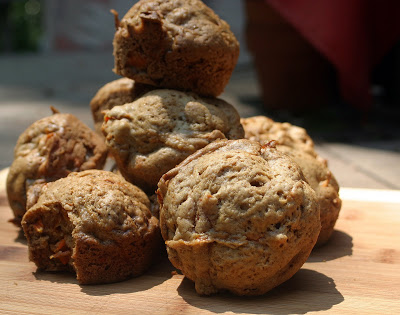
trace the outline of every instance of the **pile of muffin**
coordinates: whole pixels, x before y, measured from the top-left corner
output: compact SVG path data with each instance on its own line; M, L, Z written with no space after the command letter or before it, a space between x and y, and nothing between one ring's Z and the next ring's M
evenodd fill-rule
M338 184L329 170L326 161L316 154L313 142L304 129L287 123L278 123L266 117L241 118L233 106L218 98L229 80L239 55L239 44L227 24L199 0L141 0L132 7L120 21L115 11L116 31L114 41L115 72L125 77L109 83L97 92L90 103L96 131L92 131L74 116L57 112L34 123L19 137L7 180L7 191L10 205L15 215L14 223L21 225L28 241L29 257L40 269L50 271L69 270L75 273L80 284L116 282L142 274L154 263L166 248L170 262L194 283L197 293L207 295L224 290L240 295L254 295L263 294L288 279L301 268L314 246L324 244L331 235L341 207ZM116 171L103 170L107 156L116 163Z

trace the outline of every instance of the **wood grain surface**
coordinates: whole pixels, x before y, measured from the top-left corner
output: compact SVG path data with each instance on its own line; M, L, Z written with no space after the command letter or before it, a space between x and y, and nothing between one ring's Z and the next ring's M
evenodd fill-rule
M334 233L329 243L321 248L314 250L307 262L295 276L285 283L266 294L258 297L238 297L228 294L220 294L209 297L201 297L196 294L193 283L175 271L171 264L166 260L160 262L153 267L143 276L119 283L103 285L79 285L73 274L38 272L33 263L29 262L26 242L19 229L7 221L13 217L3 188L0 192L0 314L214 314L302 314L311 313L360 314L400 314L400 202L381 202L353 200L344 200L343 207Z

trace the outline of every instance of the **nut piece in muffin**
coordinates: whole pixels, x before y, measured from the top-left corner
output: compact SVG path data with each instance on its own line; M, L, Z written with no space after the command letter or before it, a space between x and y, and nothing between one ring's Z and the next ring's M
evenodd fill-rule
M219 18L215 13L200 0L141 0L128 11L121 21L116 23L117 29L113 40L115 65L114 71L118 74L133 79L137 82L153 85L159 87L188 91L207 96L217 96L222 93L229 80L239 55L239 44L227 23Z
M238 295L258 295L263 294L292 277L301 267L308 257L317 239L320 230L319 209L314 191L305 180L298 165L286 155L275 149L273 141L263 146L256 142L242 139L215 141L187 158L179 165L164 175L159 182L158 194L160 205L160 224L162 235L166 243L169 259L176 268L180 269L185 276L195 282L195 288L198 293L208 295L226 289Z
M75 271L79 283L84 284L106 283L121 281L134 276L138 276L148 269L159 250L160 238L158 220L152 216L149 209L150 203L145 193L119 176L111 172L98 170L90 170L81 172L72 173L66 177L47 184L43 188L37 203L28 210L22 220L22 226L28 241L30 260L34 262L39 269L49 271Z
M317 241L316 246L320 246L326 243L329 239L334 229L341 208L342 202L339 196L339 186L335 178L329 169L326 160L316 158L313 156L301 150L282 145L277 145L278 150L287 154L299 165L307 181L315 191L320 208L321 230Z
M103 111L108 110L115 106L133 102L136 98L152 89L152 87L147 85L139 84L132 80L127 78L121 78L108 83L99 89L98 91L92 99L90 103L91 110L94 122L95 131L102 135L101 128L104 119L104 115Z
M98 135L76 117L70 114L58 113L52 115L41 119L35 122L24 131L19 137L14 150L14 161L10 167L7 179L7 193L10 206L14 213L15 218L14 222L18 225L26 210L27 192L32 185L50 182L66 176L71 172L92 169L99 169L103 168L107 155L107 148L102 137ZM33 189L32 192L38 191Z
M132 103L114 107L106 113L102 129L106 139L106 143L116 161L119 170L124 177L150 194L154 192L162 175L185 159L189 155L213 141L219 139L238 139L243 138L244 134L239 115L234 107L221 99L209 98L202 98L193 93L189 93L173 90L163 89L150 91Z
M314 142L308 134L305 129L288 123L280 123L264 116L256 116L248 118L242 118L241 121L245 131L245 138L256 141L263 142L272 140L276 140L278 150L287 153L301 168L306 179L310 185L316 192L318 202L320 206L321 224L321 231L316 246L320 246L327 242L333 232L341 207L341 200L339 197L339 186L335 178L329 169L326 160L319 156L314 149Z
M265 116L254 116L247 118L241 118L241 122L245 131L245 138L247 139L261 142L275 140L279 144L285 145L290 147L297 148L314 156L318 156L314 149L314 143L313 141L304 128L293 125L287 122L281 123L273 120Z

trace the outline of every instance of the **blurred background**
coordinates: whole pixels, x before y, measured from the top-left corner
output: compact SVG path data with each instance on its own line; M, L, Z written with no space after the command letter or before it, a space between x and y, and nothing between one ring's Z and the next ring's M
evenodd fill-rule
M317 143L317 150L329 160L331 168L342 186L400 189L400 88L400 1L377 1L312 0L290 1L260 0L210 0L204 2L231 26L241 45L240 57L230 82L221 98L231 102L243 117L266 115L278 121L286 121L306 128ZM50 106L76 115L89 126L93 125L89 105L90 100L102 85L119 77L113 73L112 39L115 31L114 18L110 11L115 8L121 18L136 1L128 0L0 0L0 116L2 120L0 127L0 168L9 167L13 158L13 148L20 133L36 120L51 114Z

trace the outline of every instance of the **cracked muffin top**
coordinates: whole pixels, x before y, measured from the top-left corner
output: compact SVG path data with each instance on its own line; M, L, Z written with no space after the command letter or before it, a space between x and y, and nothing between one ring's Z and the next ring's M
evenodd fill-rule
M43 186L38 201L24 218L25 223L37 212L44 214L48 211L55 211L61 208L65 210L69 220L74 227L74 232L89 235L102 241L109 241L120 238L122 234L133 229L135 233L143 236L147 231L151 217L150 202L146 194L137 187L127 182L120 176L111 172L99 170L89 170L81 172L75 172L66 177ZM157 226L154 220L152 229Z
M281 123L273 120L265 116L254 116L247 118L241 118L241 122L245 131L245 138L247 139L261 142L275 140L279 144L285 145L290 147L297 148L314 156L318 156L314 149L314 143L313 141L304 128L293 125L287 122Z
M150 91L132 103L114 107L105 114L105 120L103 124L103 132L106 138L106 143L115 159L119 170L126 179L148 192L154 191L161 176L169 170L177 165L189 155L217 139L237 139L242 138L244 134L239 115L234 107L221 99L209 98L202 98L193 93L188 93L166 89Z
M196 92L201 95L210 96L217 96L222 93L236 64L239 54L239 44L227 23L219 18L215 13L200 0L140 0L126 14L121 21L116 23L117 29L113 40L114 50L115 66L114 70L117 74L134 79L135 81L160 87Z
M150 202L145 193L119 176L111 172L99 170L89 170L81 172L74 172L66 177L44 185L36 204L27 210L22 220L22 225L28 241L30 258L42 270L53 271L72 270L76 272L79 283L104 283L120 281L130 277L140 275L151 266L154 258L158 256L160 242L158 220L152 216L149 209Z
M261 146L258 142L243 140L222 140L212 143L188 157L179 165L164 175L157 186L160 205L160 225L171 262L189 278L195 282L197 292L201 294L210 294L225 289L240 295L262 294L291 277L304 263L316 242L320 229L319 209L314 191L305 180L299 166L290 158L276 149L273 141Z
M26 196L29 186L35 184L38 180L42 182L50 182L66 176L71 172L102 168L104 165L107 155L107 148L102 137L98 135L76 117L70 114L56 113L48 117L43 118L35 122L24 131L19 137L14 150L14 160L10 168L7 180L7 192L10 205L14 212L17 222L21 219L26 210Z

